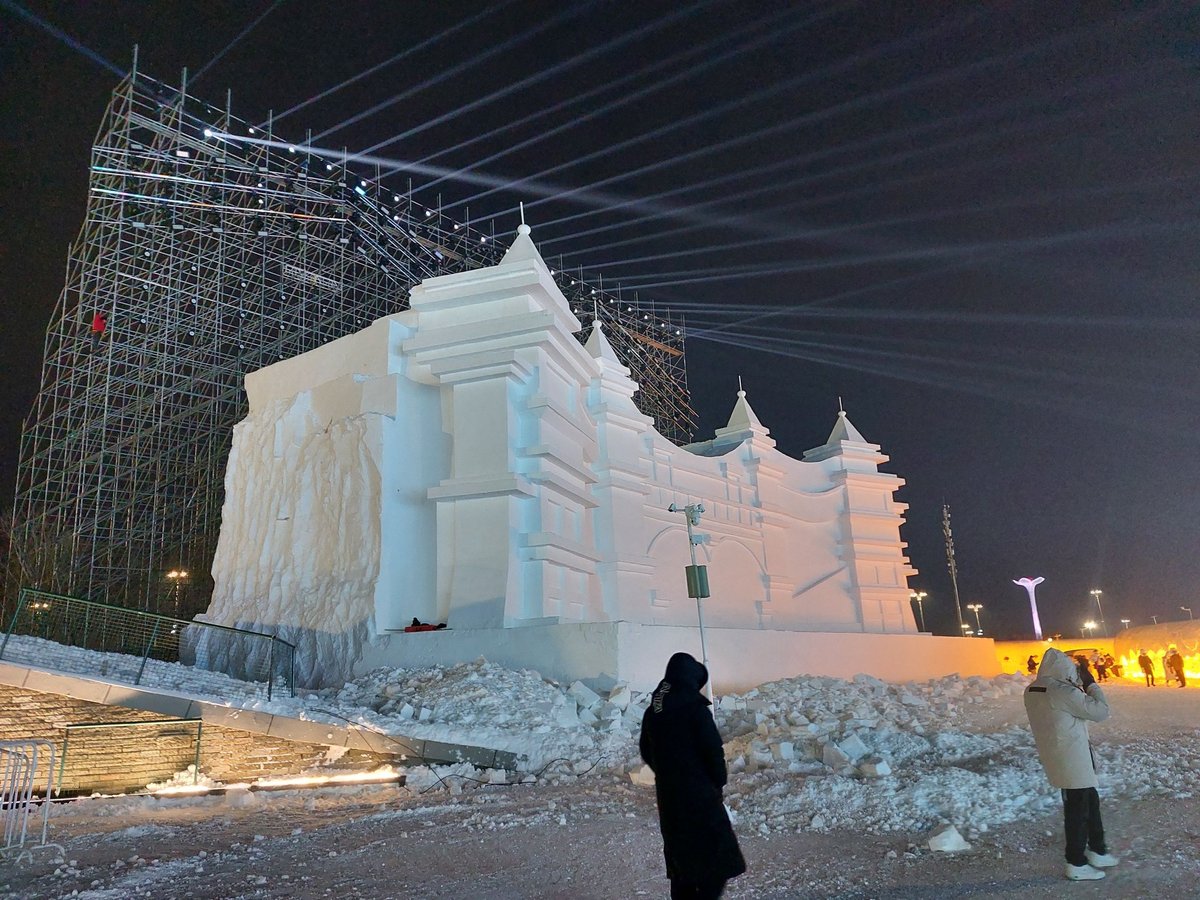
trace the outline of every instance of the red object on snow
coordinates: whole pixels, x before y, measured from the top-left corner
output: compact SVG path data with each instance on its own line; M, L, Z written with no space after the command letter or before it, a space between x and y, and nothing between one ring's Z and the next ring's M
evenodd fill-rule
M103 334L107 326L107 321L103 314L99 312L94 313L94 314L91 326L91 331L95 334L99 335Z
M420 624L418 625L411 625L407 626L402 630L406 633L433 631L438 630L437 626L430 624Z

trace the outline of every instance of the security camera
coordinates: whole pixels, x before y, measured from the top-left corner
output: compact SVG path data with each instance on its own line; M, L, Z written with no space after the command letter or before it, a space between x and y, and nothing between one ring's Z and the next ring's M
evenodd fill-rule
M668 507L667 511L674 513L678 511L677 504L673 503Z

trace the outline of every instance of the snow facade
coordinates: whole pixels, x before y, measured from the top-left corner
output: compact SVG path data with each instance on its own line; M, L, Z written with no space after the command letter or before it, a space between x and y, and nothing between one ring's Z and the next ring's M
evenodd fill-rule
M448 625L439 645L470 632L472 648L486 636L556 627L612 623L675 632L697 625L697 604L687 596L684 569L692 560L683 506L704 504L695 545L698 564L707 565L711 596L702 602L706 630L918 636L906 581L913 571L899 533L906 506L894 497L903 480L879 469L888 459L840 413L827 440L798 459L782 454L740 390L727 424L706 441L679 448L660 435L633 402L637 387L598 326L583 345L574 337L582 328L523 226L504 259L493 267L429 279L412 289L410 310L378 320L361 331L247 376L249 415L234 429L220 539L213 567L215 593L205 621L273 632L297 645L296 681L311 686L339 683L371 662L404 663L405 627L414 619ZM236 646L197 648L210 665L237 669Z

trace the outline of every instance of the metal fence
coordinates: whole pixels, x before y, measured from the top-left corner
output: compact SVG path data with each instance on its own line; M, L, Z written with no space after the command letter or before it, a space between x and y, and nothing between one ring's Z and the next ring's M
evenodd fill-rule
M294 697L294 645L270 634L175 618L31 589L21 589L14 614L0 643L0 660L135 684L180 686L177 672L164 668L163 663L188 665L199 671L219 672L239 681L264 685L268 700L279 689Z
M47 837L51 787L55 766L55 746L51 742L34 740L0 741L0 827L3 833L2 853L6 857L15 856L18 860L34 849L47 846ZM42 812L40 833L35 838L28 833L31 819L37 829L34 807L40 803Z

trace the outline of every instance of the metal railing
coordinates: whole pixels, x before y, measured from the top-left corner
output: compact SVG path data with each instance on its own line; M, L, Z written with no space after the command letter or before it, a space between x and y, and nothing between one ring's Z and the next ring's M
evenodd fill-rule
M264 686L268 700L277 688L294 697L294 645L270 634L170 617L26 588L20 591L15 611L0 644L0 662L20 663L46 669L83 674L139 685L158 685L187 689L189 685L179 678L178 663L191 667L196 672L218 672L238 681ZM220 695L228 692L228 686L215 682L202 686Z
M47 839L50 793L55 764L55 746L52 742L37 740L0 741L0 830L3 840L0 855L7 857L15 856L18 861L32 850L47 846ZM34 839L29 833L30 821L35 820L34 805L41 803L42 810L40 834L31 846L26 846Z

